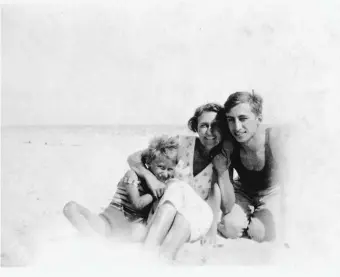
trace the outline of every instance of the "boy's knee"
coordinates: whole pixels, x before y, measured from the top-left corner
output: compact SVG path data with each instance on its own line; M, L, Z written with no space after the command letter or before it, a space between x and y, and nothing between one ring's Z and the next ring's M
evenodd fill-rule
M266 210L262 210L258 212L257 212L253 218L252 218L250 223L248 227L248 235L254 240L258 242L271 241L275 239L276 235L275 226L273 218L270 212Z
M223 220L223 224L220 224L218 229L225 237L229 238L234 239L238 238L242 236L243 232L247 227L247 222L245 222L236 217L228 217L228 214Z
M257 218L253 218L250 223L248 227L248 232L247 232L250 238L258 242L263 242L265 239L265 227L263 223L258 219Z
M244 231L247 227L248 225L248 221L246 213L243 210L239 205L234 205L233 210L222 218L222 224L219 225L219 230L225 237L229 238L233 238L233 239L241 237Z
M225 224L220 224L218 227L219 232L225 237L227 238L234 239L241 237L244 229L239 226L236 226L232 224L223 225Z

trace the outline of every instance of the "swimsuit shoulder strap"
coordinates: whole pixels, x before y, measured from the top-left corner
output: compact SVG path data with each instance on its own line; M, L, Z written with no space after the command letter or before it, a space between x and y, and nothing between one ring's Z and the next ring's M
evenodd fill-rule
M272 129L271 128L267 128L266 130L265 141L265 161L266 165L271 165L273 161L273 156L270 141L270 134Z

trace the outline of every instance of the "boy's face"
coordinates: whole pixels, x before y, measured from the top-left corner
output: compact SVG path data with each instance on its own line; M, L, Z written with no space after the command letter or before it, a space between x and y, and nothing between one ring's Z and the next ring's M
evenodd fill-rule
M250 140L255 134L262 119L260 116L256 116L252 111L249 103L243 103L237 105L230 110L226 115L228 123L229 130L236 140L236 141L240 143L244 143Z
M155 175L157 179L163 182L164 182L173 177L174 177L174 173L176 165L175 159L170 159L164 156L161 156L157 157L150 163L149 168L151 172Z

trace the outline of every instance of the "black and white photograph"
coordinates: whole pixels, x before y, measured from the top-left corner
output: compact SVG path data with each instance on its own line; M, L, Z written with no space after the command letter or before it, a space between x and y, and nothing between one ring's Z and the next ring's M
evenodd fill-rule
M226 266L222 271L228 274L228 266L253 267L302 268L325 267L324 276L340 276L340 221L338 217L340 189L338 164L340 125L340 1L264 1L236 0L228 1L133 1L71 3L5 3L1 5L1 268L126 268L153 266L164 268Z

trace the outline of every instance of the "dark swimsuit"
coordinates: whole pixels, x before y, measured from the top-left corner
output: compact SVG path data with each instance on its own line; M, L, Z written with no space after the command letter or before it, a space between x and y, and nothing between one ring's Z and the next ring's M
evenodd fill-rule
M250 198L255 198L260 197L266 194L273 186L274 172L276 168L276 164L271 151L269 144L269 134L271 129L267 128L265 136L265 164L262 170L258 171L248 169L242 164L240 156L240 147L236 146L231 157L231 167L235 169L240 179L234 183L235 194L239 192L246 195Z

